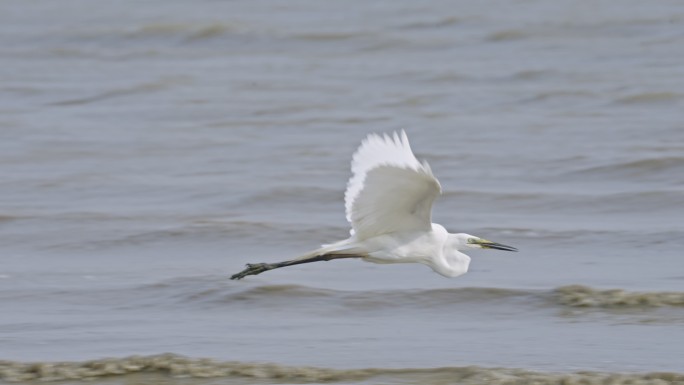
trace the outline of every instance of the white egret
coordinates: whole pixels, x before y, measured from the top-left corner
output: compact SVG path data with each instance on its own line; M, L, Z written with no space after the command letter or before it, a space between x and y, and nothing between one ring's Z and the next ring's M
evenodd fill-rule
M467 272L471 258L460 251L479 248L518 251L514 248L464 233L449 234L443 226L431 222L431 212L433 201L441 192L440 183L433 174L427 162L419 162L412 152L405 131L391 135L369 134L354 154L351 166L352 172L345 195L346 218L351 224L351 236L347 239L327 245L294 259L277 263L264 263L248 264L246 269L232 276L232 280L278 268L313 262L347 258L358 258L368 262L384 264L393 263L420 263L428 266L444 277L456 277Z

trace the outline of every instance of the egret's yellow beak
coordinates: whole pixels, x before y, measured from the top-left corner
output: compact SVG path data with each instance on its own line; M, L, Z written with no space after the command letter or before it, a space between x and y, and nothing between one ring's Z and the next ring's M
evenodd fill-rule
M505 245L487 240L486 239L478 238L476 239L474 238L470 240L470 244L471 243L479 245L482 249L494 249L508 251L516 252L519 250L514 247Z

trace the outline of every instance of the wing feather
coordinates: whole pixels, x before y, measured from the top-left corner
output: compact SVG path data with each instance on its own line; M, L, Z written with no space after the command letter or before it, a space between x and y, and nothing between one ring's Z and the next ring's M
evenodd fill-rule
M431 226L431 209L433 201L441 192L440 184L433 174L427 162L420 163L412 152L405 131L390 136L371 134L362 143L352 159L352 177L349 182L345 196L346 215L357 238L364 239L375 236L400 231L429 230Z

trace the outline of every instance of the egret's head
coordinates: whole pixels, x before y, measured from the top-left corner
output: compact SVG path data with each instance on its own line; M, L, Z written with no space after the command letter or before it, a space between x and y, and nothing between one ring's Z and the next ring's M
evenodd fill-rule
M500 250L517 252L519 250L514 247L505 245L467 234L460 234L464 242L465 246L470 248L485 249L493 249Z

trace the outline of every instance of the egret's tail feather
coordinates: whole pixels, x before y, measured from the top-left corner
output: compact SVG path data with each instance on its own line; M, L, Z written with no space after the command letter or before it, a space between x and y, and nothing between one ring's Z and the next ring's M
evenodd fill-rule
M321 248L308 253L294 259L276 263L263 263L247 264L244 270L231 276L231 280L238 280L250 275L256 275L273 269L301 264L322 261L329 261L334 259L353 258L363 258L368 255L364 252L355 248L343 248L341 242L329 245L325 245Z

